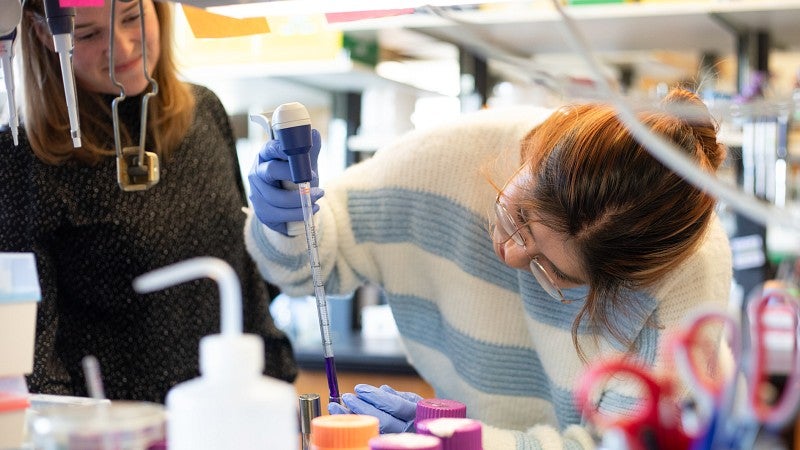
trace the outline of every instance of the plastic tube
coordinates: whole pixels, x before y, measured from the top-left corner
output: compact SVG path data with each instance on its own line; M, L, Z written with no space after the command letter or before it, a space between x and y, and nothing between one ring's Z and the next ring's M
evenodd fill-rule
M726 185L698 168L694 162L666 140L656 135L640 122L617 90L612 87L604 75L586 40L571 17L567 15L558 0L552 0L553 5L561 16L568 32L566 34L575 49L585 60L596 77L598 85L602 92L617 109L619 118L629 129L634 137L657 159L698 188L703 190L749 218L763 225L777 225L800 230L800 219L780 209L758 200L754 197L743 193L739 189Z

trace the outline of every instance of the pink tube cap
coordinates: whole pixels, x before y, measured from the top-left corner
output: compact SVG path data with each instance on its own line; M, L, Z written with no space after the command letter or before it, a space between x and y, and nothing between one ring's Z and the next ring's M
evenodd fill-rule
M482 450L482 427L481 422L472 419L460 418L437 418L433 419L427 419L416 423L416 431L418 434L438 436L442 441L442 450Z
M416 411L415 422L433 418L447 417L456 418L466 418L466 405L460 402L454 400L434 398L420 400L417 404Z
M442 441L436 436L408 433L390 433L381 435L370 440L369 445L370 450L442 450Z

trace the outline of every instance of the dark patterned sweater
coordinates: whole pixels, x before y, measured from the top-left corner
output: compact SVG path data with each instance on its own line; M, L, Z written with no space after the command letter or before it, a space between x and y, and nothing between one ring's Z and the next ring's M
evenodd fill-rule
M241 210L244 198L231 127L222 104L210 90L195 85L196 115L184 142L168 161L161 160L160 183L146 191L124 192L117 186L115 159L109 157L95 168L71 163L59 166L44 164L34 156L22 128L19 147L14 147L10 131L0 132L0 251L35 252L43 297L38 309L34 371L27 379L32 392L74 395L88 395L80 361L88 354L98 357L108 398L163 402L168 390L177 383L198 376L199 338L220 331L220 303L217 285L209 278L188 282L152 294L140 295L133 291L131 281L140 274L196 256L215 256L229 262L241 280L245 332L260 334L265 340L266 374L292 382L297 372L290 342L274 325L269 313L270 287L263 281L246 252L242 235L245 214ZM119 117L138 134L140 97L132 97L120 104Z

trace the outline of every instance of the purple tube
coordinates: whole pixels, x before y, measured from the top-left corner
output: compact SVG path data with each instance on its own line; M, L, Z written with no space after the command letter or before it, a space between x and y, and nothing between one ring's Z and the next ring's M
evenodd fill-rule
M339 393L338 382L334 358L333 355L329 357L325 357L325 367L327 379L329 390L329 402L337 403L341 403L341 398Z

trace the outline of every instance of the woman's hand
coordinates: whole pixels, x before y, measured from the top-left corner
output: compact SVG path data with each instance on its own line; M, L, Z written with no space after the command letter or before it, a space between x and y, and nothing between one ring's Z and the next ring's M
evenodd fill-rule
M347 393L342 396L343 405L336 403L329 403L328 410L330 414L345 414L349 413L370 415L379 419L380 433L397 433L413 431L414 421L416 413L416 405L423 397L411 392L399 392L387 385L383 385L379 388L366 384L357 384L354 389L355 393Z

